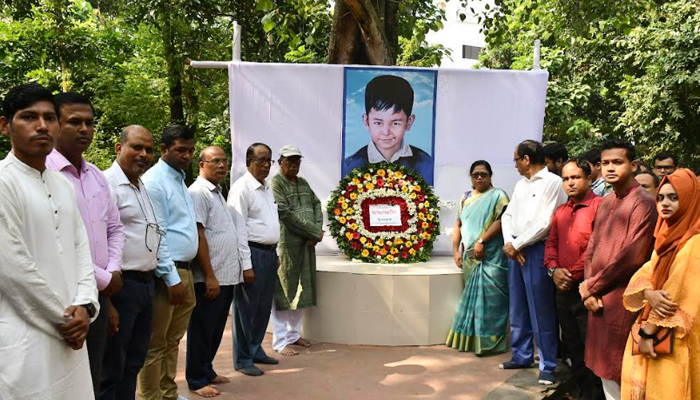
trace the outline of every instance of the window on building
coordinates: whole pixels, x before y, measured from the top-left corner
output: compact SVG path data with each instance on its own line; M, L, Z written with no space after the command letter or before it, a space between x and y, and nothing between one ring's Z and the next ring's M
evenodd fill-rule
M479 47L467 45L463 45L462 48L462 58L466 59L470 59L477 60L479 56L480 52L484 49L481 47Z

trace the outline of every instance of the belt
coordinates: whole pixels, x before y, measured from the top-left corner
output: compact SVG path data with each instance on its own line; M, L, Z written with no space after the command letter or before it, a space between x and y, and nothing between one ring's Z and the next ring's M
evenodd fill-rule
M181 269L190 270L192 265L192 261L174 261L176 268Z
M263 244L255 242L249 241L248 243L249 247L257 248L260 249L265 250L269 250L273 251L276 250L276 244L269 245L267 244Z
M135 280L146 283L151 282L154 278L154 271L152 270L150 271L122 271L122 277L131 280Z

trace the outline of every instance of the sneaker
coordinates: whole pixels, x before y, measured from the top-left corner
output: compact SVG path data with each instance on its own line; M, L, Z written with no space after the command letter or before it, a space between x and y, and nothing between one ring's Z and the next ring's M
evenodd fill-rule
M542 385L552 385L557 382L555 375L552 373L544 371L540 371L539 376L538 383Z

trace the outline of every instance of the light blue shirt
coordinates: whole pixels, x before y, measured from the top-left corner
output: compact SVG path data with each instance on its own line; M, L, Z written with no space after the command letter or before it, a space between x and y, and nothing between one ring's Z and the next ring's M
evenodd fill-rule
M198 249L198 233L196 223L196 216L192 199L184 182L185 174L171 167L160 158L156 165L151 168L143 175L142 180L151 199L160 229L167 233L160 239L159 258L155 273L157 277L161 277L169 288L181 282L173 261L190 261L196 256Z

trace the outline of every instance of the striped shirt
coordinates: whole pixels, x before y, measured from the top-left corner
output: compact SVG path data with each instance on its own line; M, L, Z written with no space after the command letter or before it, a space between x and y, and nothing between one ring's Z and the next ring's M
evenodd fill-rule
M234 212L227 205L219 186L213 184L200 176L188 189L193 199L197 223L203 225L212 267L215 275L220 285L235 285L242 282L242 274L239 257L239 243L237 238ZM196 267L193 271L195 283L204 282L204 276L200 268Z

